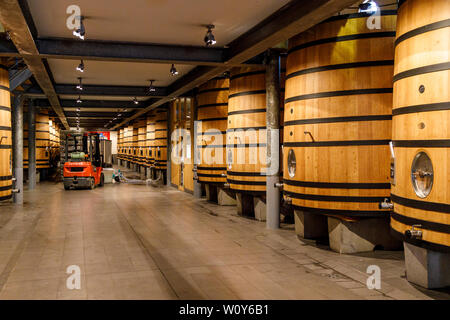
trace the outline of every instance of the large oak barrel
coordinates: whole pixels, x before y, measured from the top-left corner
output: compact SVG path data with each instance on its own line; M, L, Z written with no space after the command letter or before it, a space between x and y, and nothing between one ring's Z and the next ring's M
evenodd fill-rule
M124 135L125 137L125 149L126 153L125 160L131 162L132 160L132 155L133 149L132 145L133 139L133 125L128 125L125 129Z
M390 196L390 158L389 143L391 139L392 111L392 83L396 10L384 10L380 16L381 28L369 29L368 13L352 13L335 16L289 40L287 66L284 122L284 196L292 199L293 206L302 211L342 217L386 217L388 212L379 209L379 203Z
M239 192L256 193L264 193L266 188L265 170L266 154L266 99L265 70L258 69L250 67L234 68L231 73L228 106L228 119L227 140L226 144L227 152L227 179L231 189Z
M167 169L167 156L168 118L167 108L161 107L156 109L155 126L155 140L154 144L155 156L155 164L154 166L156 169L163 170Z
M131 162L135 164L139 163L138 162L138 139L139 135L138 130L138 123L135 121L132 127L132 132L131 147L132 151Z
M146 153L145 155L146 147L147 123L146 119L140 119L137 124L138 130L138 134L137 155L137 163L142 166L146 165Z
M50 122L48 112L48 110L40 110L35 117L35 128L36 132L35 135L36 139L35 143L36 147L36 169L45 169L50 167L50 155L51 151L50 136ZM24 118L24 143L23 164L24 168L28 168L28 124L27 115Z
M11 112L9 85L9 76L8 69L5 64L5 59L0 59L0 201L6 200L12 198L12 135Z
M449 74L450 62L449 58L450 44L450 0L408 0L401 3L398 12L398 23L395 53L393 118L393 133L395 164L395 172L392 190L392 200L394 204L394 212L391 218L391 228L406 241L436 251L450 252L450 113ZM415 241L402 236L414 225L421 225L415 229L422 230L422 241Z
M118 134L117 151L117 156L118 160L122 160L123 144L123 134L124 130L125 129L121 128L118 130Z
M147 146L147 165L151 167L152 166L154 165L155 159L155 134L156 118L156 114L154 110L152 110L152 111L148 113L147 120L147 134L146 138Z
M218 183L222 184L226 182L226 136L228 111L229 77L224 76L212 79L203 85L199 87L196 97L197 103L197 139L197 145L199 157L197 170L198 174L198 180L203 183Z

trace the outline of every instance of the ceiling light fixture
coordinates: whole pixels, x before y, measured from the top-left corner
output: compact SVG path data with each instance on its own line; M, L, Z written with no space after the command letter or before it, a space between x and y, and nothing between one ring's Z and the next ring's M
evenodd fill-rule
M216 41L214 36L211 30L215 28L215 26L211 24L212 25L207 25L207 30L206 34L204 38L204 43L205 41L206 46L211 46L216 44Z
M77 18L81 21L80 22L79 28L73 31L73 35L83 40L85 39L85 29L83 21L85 17L81 16Z
M178 69L176 69L174 64L172 64L170 71L171 75L174 76L179 74L177 70Z
M79 90L82 91L83 89L82 82L82 78L80 77L78 77L79 81L79 84L75 87Z
M134 97L133 102L136 106L137 105L139 104L139 100L138 102L137 97Z
M79 96L76 102L77 103L82 103L81 96Z
M81 60L79 65L77 66L76 70L83 73L84 71L84 64L83 60Z
M376 2L372 0L365 0L364 2L359 5L359 12L362 13L374 14L375 13L378 11L378 6Z
M148 80L150 81L150 85L148 91L151 93L156 91L156 89L153 84L155 80Z

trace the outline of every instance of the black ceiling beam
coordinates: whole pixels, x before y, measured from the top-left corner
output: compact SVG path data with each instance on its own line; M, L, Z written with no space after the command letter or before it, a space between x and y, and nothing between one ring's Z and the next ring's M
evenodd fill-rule
M80 41L75 39L49 38L34 39L41 58L88 60L133 62L158 63L170 64L172 63L215 66L224 65L226 57L229 56L228 49L224 48L213 48L209 47L173 45L161 44L131 43L125 42L99 41L92 40ZM15 47L10 41L4 40L0 40L0 55L20 55ZM257 65L262 63L261 59L255 58L243 63L236 64L236 66L247 64Z
M0 40L0 56L17 57L21 56L20 55L18 51L14 45L12 41L4 40Z
M26 81L32 76L32 72L27 68L23 69L9 72L10 90L11 91L15 90L15 89L21 85Z
M128 96L132 97L137 96L149 96L162 97L166 96L166 88L162 87L155 87L156 91L151 93L151 96L148 92L148 86L119 86L97 85L87 85L83 84L83 91L76 90L76 84L55 84L55 90L58 95L80 95L80 94L84 96L88 95L105 96Z
M165 97L167 90L165 87L155 87L156 91L149 94L148 91L148 87L144 86L119 86L97 85L89 85L83 84L83 90L81 91L76 88L77 84L55 84L54 86L55 90L58 95L76 95L87 96L91 95L96 96L124 96L135 97L148 96L149 98L154 97ZM42 90L38 87L34 86L29 88L27 92L30 94L43 94Z
M189 46L158 44L135 43L123 42L101 41L90 40L82 41L71 39L52 38L48 39L37 39L36 42L40 55L48 58L97 60L112 61L129 61L140 62L163 63L176 63L202 65L218 65L223 64L226 49L218 48L211 48L196 46Z
M118 112L100 112L102 113L96 112L92 112L80 110L82 111L79 112L80 116L87 117L100 117L105 118L103 117L113 118L117 116ZM70 118L71 117L77 117L78 112L76 111L65 111L65 113L66 117Z
M59 101L63 108L73 108L80 107L81 109L90 108L118 109L128 108L129 109L135 109L144 108L148 102L140 101L138 105L134 104L131 100L127 101L107 100L89 100L83 99L81 104L76 103L76 100L63 99ZM50 106L48 99L34 99L36 106L42 107L46 107ZM158 99L150 99L150 101L154 101Z

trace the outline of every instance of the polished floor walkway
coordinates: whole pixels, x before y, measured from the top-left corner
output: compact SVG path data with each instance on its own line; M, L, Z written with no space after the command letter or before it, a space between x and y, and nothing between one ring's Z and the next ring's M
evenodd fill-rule
M376 252L363 255L340 255L297 239L291 227L269 232L263 223L238 217L233 207L220 207L171 188L158 188L142 185L115 184L92 190L64 191L61 184L41 183L35 191L25 193L25 205L20 207L9 204L0 204L0 299L415 299L448 298L447 293L419 290L405 280L402 252ZM367 278L366 267L375 264L382 269L382 286L380 290L368 290L365 285ZM69 290L66 285L68 265L78 265L81 270L81 290Z

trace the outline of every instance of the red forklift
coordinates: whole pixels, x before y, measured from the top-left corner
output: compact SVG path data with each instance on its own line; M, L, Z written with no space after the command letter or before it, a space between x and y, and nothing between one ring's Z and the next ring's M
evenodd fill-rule
M65 162L63 168L63 181L65 190L86 188L93 189L97 186L103 187L104 183L103 165L102 156L100 150L100 138L98 133L66 133L65 142Z

